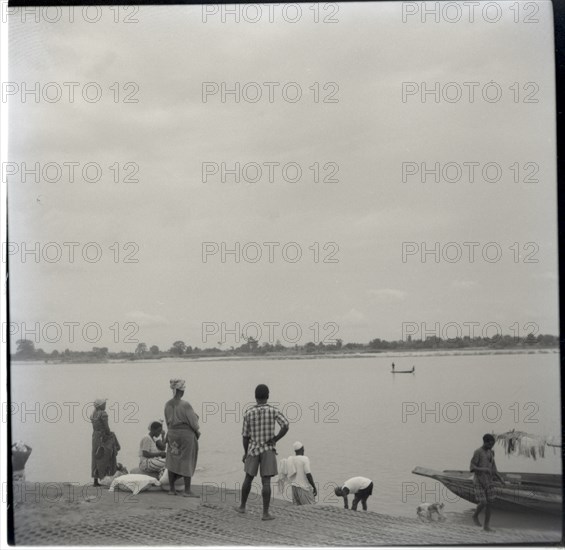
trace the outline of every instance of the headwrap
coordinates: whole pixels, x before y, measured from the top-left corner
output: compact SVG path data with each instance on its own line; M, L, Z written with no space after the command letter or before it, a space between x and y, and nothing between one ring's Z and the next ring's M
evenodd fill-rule
M301 442L297 441L294 443L293 444L293 448L296 452L297 451L303 448L303 444Z
M100 398L94 400L94 406L95 408L99 408L105 404L107 400L107 398Z
M171 379L170 382L170 387L173 391L173 393L177 390L185 391L185 380L181 379Z

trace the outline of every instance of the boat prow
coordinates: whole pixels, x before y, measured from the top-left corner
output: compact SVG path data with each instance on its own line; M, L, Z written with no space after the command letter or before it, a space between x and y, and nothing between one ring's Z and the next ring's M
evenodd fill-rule
M505 481L504 485L498 482L494 483L496 496L492 506L496 508L510 510L530 511L534 510L543 513L562 514L562 475L556 474L499 473ZM411 473L438 480L456 495L472 503L478 503L475 495L472 472L467 471L449 470L441 471L420 467L416 467Z

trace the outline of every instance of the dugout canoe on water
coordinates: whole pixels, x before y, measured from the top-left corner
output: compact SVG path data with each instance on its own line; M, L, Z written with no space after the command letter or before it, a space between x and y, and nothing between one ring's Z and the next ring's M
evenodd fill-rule
M552 514L562 514L562 475L553 474L507 473L499 472L507 484L495 483L496 498L492 507L511 511L534 511ZM476 504L473 482L473 474L468 471L449 470L439 471L421 467L416 467L411 473L435 479L443 484L458 496L468 501Z
M415 367L414 367L410 370L391 370L390 372L393 374L401 374L405 373L410 374L414 374L415 372Z

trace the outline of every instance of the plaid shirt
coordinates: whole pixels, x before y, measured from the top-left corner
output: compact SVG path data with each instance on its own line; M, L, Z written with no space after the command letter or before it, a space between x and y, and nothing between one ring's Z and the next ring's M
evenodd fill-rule
M268 444L266 443L275 437L275 421L282 428L288 426L289 423L285 416L277 409L267 404L251 406L244 414L243 421L242 436L250 439L249 447L247 452L248 456L256 456L268 450L275 450L275 444Z

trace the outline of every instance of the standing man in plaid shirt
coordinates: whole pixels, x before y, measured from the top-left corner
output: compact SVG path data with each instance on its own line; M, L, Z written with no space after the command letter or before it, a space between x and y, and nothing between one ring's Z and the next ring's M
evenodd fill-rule
M263 520L271 520L276 518L268 513L271 496L271 478L278 474L275 445L288 432L289 422L279 410L267 404L269 396L269 388L263 384L259 384L255 390L256 405L249 408L244 414L242 431L244 452L243 457L245 476L241 492L241 505L235 509L240 513L245 513L245 508L254 478L257 474L260 466L260 473L262 481ZM275 423L279 423L280 429L275 436Z

